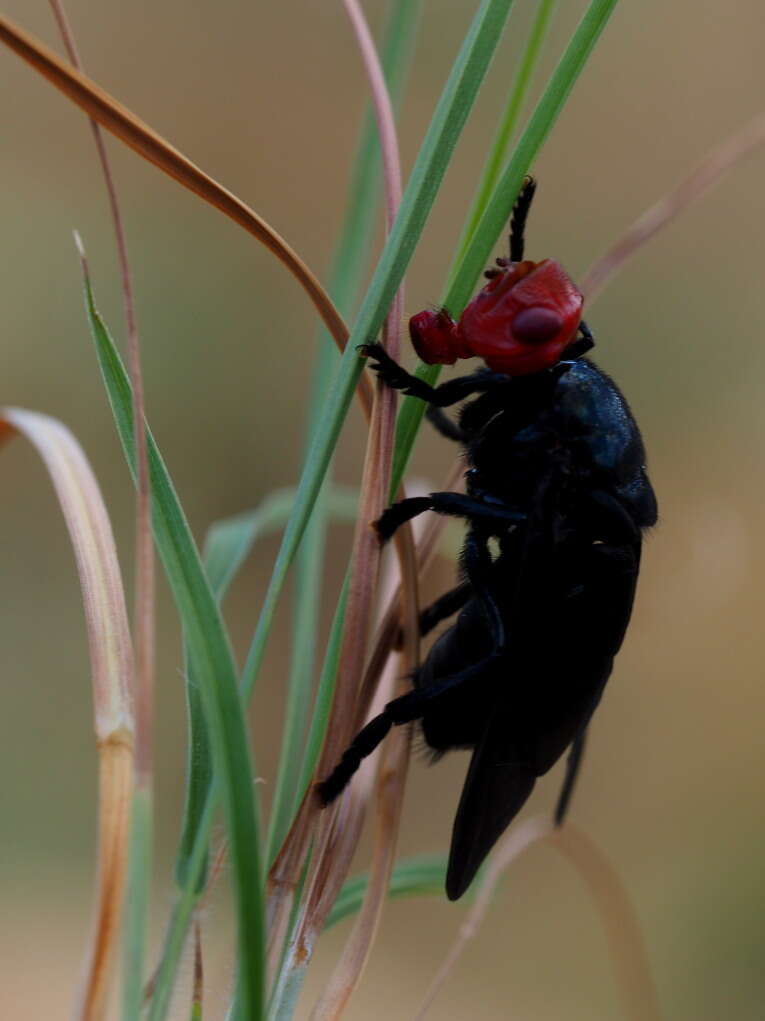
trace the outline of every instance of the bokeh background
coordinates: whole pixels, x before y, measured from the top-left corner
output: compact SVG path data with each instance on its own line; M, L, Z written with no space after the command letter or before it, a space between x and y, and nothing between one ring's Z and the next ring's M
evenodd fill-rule
M649 540L632 628L596 722L572 815L611 857L637 907L666 1018L689 1021L762 1019L765 993L763 962L763 742L765 417L764 160L757 154L641 253L588 312L601 363L625 389L644 431L662 520ZM320 274L326 274L344 202L344 187L365 97L365 82L340 3L312 0L277 4L68 0L86 67L99 82L275 224ZM135 271L150 418L198 537L212 520L255 505L271 489L294 482L298 470L315 322L312 309L282 268L248 236L115 143L111 143ZM23 1019L66 1017L91 912L95 771L86 645L72 554L47 479L31 450L18 440L4 450L0 553L4 598L0 620L2 809L0 987L3 1016ZM535 170L542 183L530 233L530 257L559 257L576 278L654 200L687 173L709 148L763 108L762 3L645 0L619 6ZM75 431L95 467L113 516L126 578L131 579L132 497L87 333L71 230L77 226L87 245L100 306L117 334L122 335L116 266L103 190L84 117L7 51L0 51L2 400L57 415ZM511 868L486 925L433 1009L432 1017L561 1021L622 1017L602 932L580 880L553 851L538 848ZM437 300L533 3L520 0L407 278L408 313ZM462 907L433 899L393 904L349 1018L410 1018L464 914ZM158 934L171 900L170 867L182 800L184 724L178 626L164 586L159 615L158 796L155 921ZM401 121L403 157L408 168L474 6L469 0L427 2ZM432 770L419 761L412 770L401 839L402 854L444 851L466 759L456 754ZM286 601L259 688L253 727L260 770L268 786L277 751L289 619ZM246 648L277 547L267 540L257 548L226 604L239 652ZM208 915L209 1016L222 1016L227 981L225 888ZM58 47L44 0L5 0L6 13ZM338 478L357 482L364 433L354 410L341 443ZM340 927L322 942L301 1009L306 1013L347 933ZM423 433L413 471L438 480L449 463L448 445ZM548 44L547 71L584 5L563 0ZM339 525L332 531L327 591L337 591L350 534ZM560 777L558 770L539 786L526 813L550 810ZM429 587L447 586L453 566L444 558ZM383 1L365 4L374 28L382 25Z

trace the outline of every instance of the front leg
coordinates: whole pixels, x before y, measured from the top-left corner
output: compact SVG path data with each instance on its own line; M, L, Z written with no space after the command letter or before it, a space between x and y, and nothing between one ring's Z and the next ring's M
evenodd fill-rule
M511 379L507 375L486 370L480 370L467 376L458 377L434 387L407 371L391 358L379 343L358 346L359 353L374 361L370 366L390 388L402 391L405 395L416 397L438 408L451 406L474 394L509 385Z

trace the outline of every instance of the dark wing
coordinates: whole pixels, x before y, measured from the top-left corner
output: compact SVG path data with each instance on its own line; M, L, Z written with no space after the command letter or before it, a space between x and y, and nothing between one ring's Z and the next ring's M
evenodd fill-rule
M486 729L473 754L454 823L446 886L448 898L455 900L464 893L490 850L529 797L537 778L549 770L575 738L582 733L600 699L630 618L639 561L639 548L598 543L573 550L559 559L560 573L554 580L548 572L545 580L555 593L547 606L548 613L526 621L526 626L517 630L503 663L507 676L486 723Z
M507 762L507 737L491 724L472 757L454 823L446 881L446 894L451 901L459 899L471 883L478 869L491 849L528 798L536 781L536 772L525 762Z

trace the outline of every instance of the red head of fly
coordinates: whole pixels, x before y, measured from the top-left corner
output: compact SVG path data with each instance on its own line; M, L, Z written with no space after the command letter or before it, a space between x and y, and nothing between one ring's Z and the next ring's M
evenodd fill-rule
M510 226L510 259L496 259L497 267L486 272L489 282L466 307L456 324L446 310L426 310L410 319L410 333L413 345L422 361L431 364L453 364L457 358L480 357L492 371L513 375L533 374L557 364L566 349L575 339L581 323L582 296L559 263L549 259L536 263L524 259L524 234L526 221L536 188L534 179L527 176L513 209Z
M430 364L453 364L457 358L479 357L494 371L516 376L534 373L557 364L566 348L575 338L581 318L583 298L558 261L548 259L541 262L497 260L503 268L490 271L491 279L466 308L456 324L445 310L421 312L410 319L410 333L413 345L422 360Z
M583 298L559 263L550 259L537 263L525 261L511 264L492 278L466 308L457 326L463 343L476 356L482 358L493 371L521 375L537 372L558 363L564 350L575 337L581 318Z

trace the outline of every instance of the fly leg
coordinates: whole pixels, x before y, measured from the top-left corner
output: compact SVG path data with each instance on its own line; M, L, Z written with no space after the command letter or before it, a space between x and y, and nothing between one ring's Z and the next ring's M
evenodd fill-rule
M391 358L380 344L373 343L359 346L359 353L373 361L370 366L390 388L402 391L406 395L416 397L439 408L449 407L474 394L500 387L507 387L511 381L509 376L485 370L480 370L467 376L457 377L435 387L407 371Z
M463 582L444 594L420 612L419 619L419 633L421 637L425 637L443 620L458 612L466 603L472 595L472 590L469 582ZM403 644L403 631L399 629L396 639L396 647L401 648Z
M472 585L466 581L458 585L444 594L420 612L420 635L424 637L440 622L462 609L472 595Z
M526 516L501 502L486 502L460 493L446 492L436 492L423 497L413 497L397 502L385 510L374 526L383 542L388 540L401 525L422 513L431 510L441 514L465 518L471 521L479 520L491 525L504 527L522 522Z
M427 686L415 689L389 702L378 716L373 718L355 737L332 772L316 786L322 804L328 804L337 798L357 771L362 761L374 751L389 733L393 726L407 724L421 718L442 696L460 687L485 669L487 661L483 660L456 673L443 676Z
M445 413L443 409L432 404L427 407L426 417L436 430L440 434L446 438L458 443L465 444L469 438L467 433Z
M555 826L561 826L565 819L578 775L582 760L586 739L586 725L577 734L572 743L566 765L564 780L555 809L554 818Z

